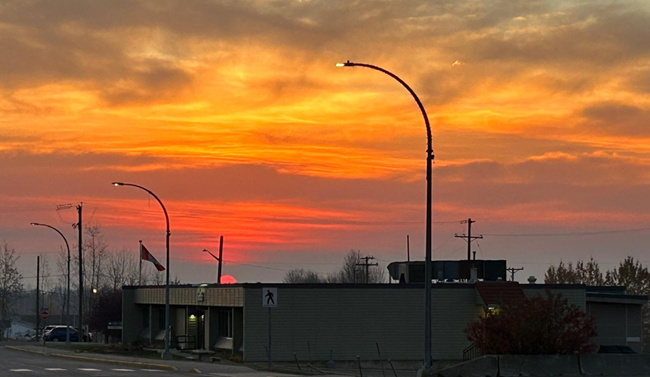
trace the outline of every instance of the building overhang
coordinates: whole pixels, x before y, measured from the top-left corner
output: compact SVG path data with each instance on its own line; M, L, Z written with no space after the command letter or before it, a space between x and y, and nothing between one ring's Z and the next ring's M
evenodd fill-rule
M642 295L599 294L600 293L586 293L586 303L598 303L621 304L626 304L643 305L648 303L648 296Z

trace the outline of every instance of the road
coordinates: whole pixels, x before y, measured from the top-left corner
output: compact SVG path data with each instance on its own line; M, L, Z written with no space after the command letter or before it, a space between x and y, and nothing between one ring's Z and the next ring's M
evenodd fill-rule
M60 376L73 377L79 376L106 377L119 376L124 377L129 375L138 376L171 376L178 373L175 372L127 367L117 365L79 361L47 356L0 348L0 377L19 376L25 377L34 376L45 376L56 377Z
M169 376L188 375L191 369L199 370L201 374L209 376L228 377L295 377L295 375L261 370L257 371L244 366L215 363L188 362L184 361L165 362L160 360L145 360L133 358L112 356L106 357L117 362L129 362L129 366L86 360L79 360L45 355L43 352L60 354L66 353L70 356L76 357L101 358L108 355L86 354L79 355L72 352L25 343L8 345L8 347L17 347L31 352L22 351L6 348L0 345L0 377L11 376L63 376L67 377L86 376L94 377L115 376ZM363 377L411 377L416 375L416 370L400 370L395 374L385 365L385 371L376 365L371 368L364 368ZM351 363L345 367L342 362L336 369L337 375L319 375L323 377L359 376L358 369ZM175 366L177 371L154 369L156 367ZM138 363L142 366L130 366ZM302 369L309 369L305 365Z

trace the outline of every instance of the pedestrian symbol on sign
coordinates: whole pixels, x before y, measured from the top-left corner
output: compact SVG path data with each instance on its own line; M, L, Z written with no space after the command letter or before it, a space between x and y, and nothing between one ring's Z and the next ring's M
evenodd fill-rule
M274 288L263 288L262 291L262 306L265 307L277 307L277 302L278 298L277 293L277 288L273 287Z
M267 297L267 305L271 304L275 304L274 298L273 300L274 294L269 290L267 290L267 294L264 296Z

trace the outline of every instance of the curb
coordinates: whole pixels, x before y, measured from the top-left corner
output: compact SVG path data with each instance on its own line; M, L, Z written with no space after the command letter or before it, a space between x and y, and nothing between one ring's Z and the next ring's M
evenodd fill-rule
M177 367L172 365L149 363L134 361L117 360L101 358L89 357L56 353L46 353L42 351L32 350L14 346L4 346L4 348L25 352L55 357L86 361L109 364L113 364L127 366L147 368L172 371L178 371Z
M12 350L25 352L42 355L47 356L47 353L43 351L42 351L27 349L15 346L4 346L2 347L8 349Z

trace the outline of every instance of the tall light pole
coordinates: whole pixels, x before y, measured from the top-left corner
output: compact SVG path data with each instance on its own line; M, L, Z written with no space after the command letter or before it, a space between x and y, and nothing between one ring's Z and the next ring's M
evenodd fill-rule
M45 224L33 222L32 221L31 225L36 226L43 226L52 229L58 233L63 239L66 245L67 251L67 279L66 302L66 345L70 345L70 326L69 322L70 302L70 250L68 242L64 235L57 229L52 226ZM78 335L81 337L81 334Z
M164 359L172 359L172 355L170 351L170 327L169 323L170 319L170 274L170 249L169 245L170 231L169 217L166 209L164 205L157 195L150 190L142 186L135 184L119 182L113 182L113 186L129 186L138 188L145 191L155 198L161 206L165 216L166 222L166 275L165 298L165 330L164 351L161 357Z
M391 77L400 83L412 96L416 102L422 114L426 128L427 135L426 176L427 185L426 192L426 214L425 267L425 323L424 346L424 362L423 369L427 372L431 370L432 363L431 356L431 284L432 280L431 261L431 236L432 202L431 195L432 183L431 179L432 171L432 162L434 159L432 144L432 136L431 129L428 117L424 107L416 94L404 81L394 74L382 68L373 65L360 63L356 63L348 61L344 63L337 63L336 67L364 67L379 71Z
M220 238L219 257L216 256L208 250L203 248L203 252L206 252L210 254L214 259L218 261L217 280L217 284L221 284L222 267L223 263L222 253L223 251L223 236L220 236Z

